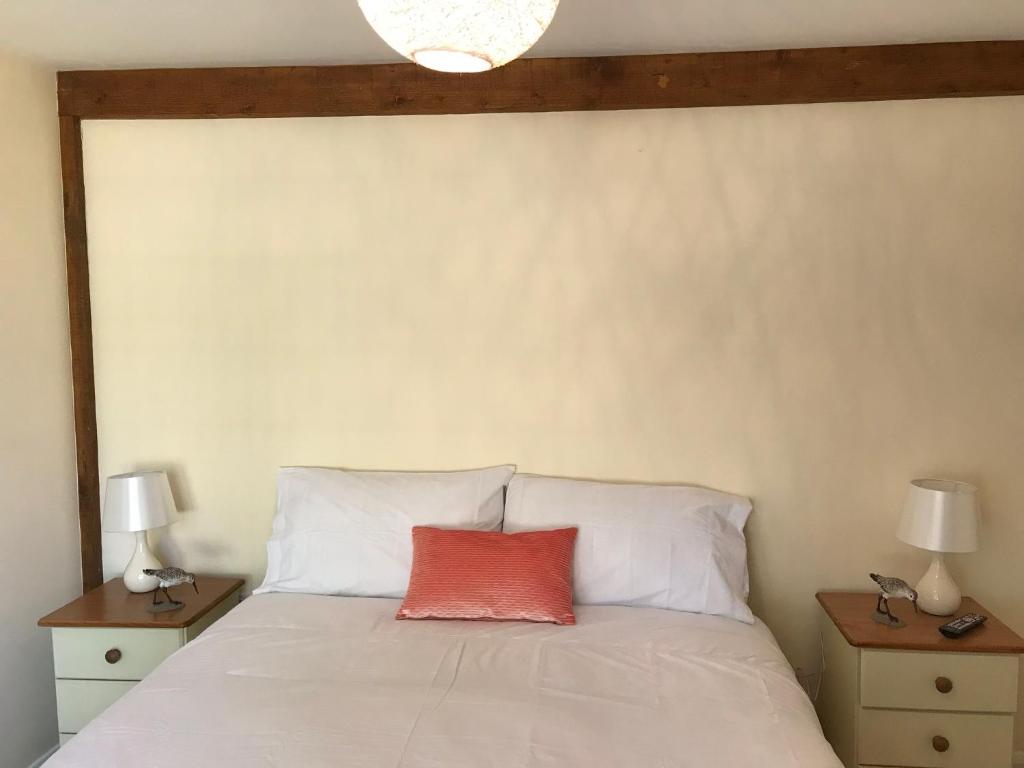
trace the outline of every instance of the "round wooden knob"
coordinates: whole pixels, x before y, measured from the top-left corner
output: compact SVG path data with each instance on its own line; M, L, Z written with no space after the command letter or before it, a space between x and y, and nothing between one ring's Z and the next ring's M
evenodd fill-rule
M950 746L949 740L942 736L934 736L932 740L932 746L935 751L941 753L947 752Z
M105 653L104 658L108 664L116 664L121 660L122 656L122 652L116 648L112 648Z
M949 678L939 676L935 681L935 686L937 691L943 694L947 694L951 692L953 688L953 683Z

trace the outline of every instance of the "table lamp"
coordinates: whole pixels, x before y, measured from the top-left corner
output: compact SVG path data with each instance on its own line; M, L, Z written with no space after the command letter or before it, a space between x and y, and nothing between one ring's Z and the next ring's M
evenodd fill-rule
M124 584L129 591L137 593L149 592L157 588L157 578L143 574L143 569L159 569L163 566L149 547L147 530L171 524L179 518L166 473L162 471L147 471L112 476L107 479L103 523L104 530L111 532L134 532L136 536L135 550L123 574Z
M898 531L898 538L906 543L933 553L931 565L916 587L919 608L932 615L947 616L956 612L961 602L961 592L945 566L944 553L971 552L977 550L977 528L978 520L975 487L966 483L948 480L919 479L911 481Z

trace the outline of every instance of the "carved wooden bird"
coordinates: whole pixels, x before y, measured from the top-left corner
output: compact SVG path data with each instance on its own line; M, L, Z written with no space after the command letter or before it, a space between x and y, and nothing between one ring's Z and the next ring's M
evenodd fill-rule
M888 617L891 622L895 623L899 620L891 614L888 605L888 600L892 598L903 598L911 600L916 614L918 610L917 603L918 593L903 580L895 577L886 577L872 572L869 577L879 585L880 593L876 607L876 611Z
M187 572L180 568L174 567L167 567L159 569L143 569L144 574L157 578L159 584L153 593L153 604L155 605L163 603L156 600L158 593L162 590L168 601L176 604L167 591L169 587L187 583L192 584L197 594L199 593L195 574Z

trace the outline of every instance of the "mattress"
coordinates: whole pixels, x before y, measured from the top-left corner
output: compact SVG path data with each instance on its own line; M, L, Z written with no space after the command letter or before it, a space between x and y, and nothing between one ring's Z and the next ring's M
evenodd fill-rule
M85 728L45 764L50 768L143 768L213 766L221 768L532 768L541 766L659 768L841 768L824 738L811 704L766 626L717 617L637 607L577 606L577 626L455 621L395 621L398 600L267 593L247 600L170 658Z

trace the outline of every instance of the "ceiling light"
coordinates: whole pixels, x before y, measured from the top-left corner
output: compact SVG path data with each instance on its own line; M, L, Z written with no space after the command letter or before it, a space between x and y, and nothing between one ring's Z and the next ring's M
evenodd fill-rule
M358 0L359 7L372 27L385 42L403 56L427 68L445 72L479 72L499 67L520 56L533 46L546 30L556 11L559 0Z

